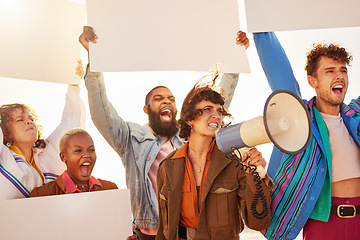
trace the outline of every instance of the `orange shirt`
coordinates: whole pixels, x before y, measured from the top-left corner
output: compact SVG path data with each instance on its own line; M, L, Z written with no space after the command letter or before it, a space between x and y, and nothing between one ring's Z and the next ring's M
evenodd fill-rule
M201 209L202 190L205 177L207 173L208 167L210 162L210 158L215 142L214 140L210 147L210 149L206 158L206 161L200 187L200 194L199 198L200 202L198 205L197 193L195 179L192 166L190 161L188 157L188 148L189 142L186 143L180 148L176 152L171 159L185 157L185 165L184 178L182 190L183 191L182 198L182 203L180 221L181 225L185 227L189 227L197 229L198 222L199 218L199 209Z

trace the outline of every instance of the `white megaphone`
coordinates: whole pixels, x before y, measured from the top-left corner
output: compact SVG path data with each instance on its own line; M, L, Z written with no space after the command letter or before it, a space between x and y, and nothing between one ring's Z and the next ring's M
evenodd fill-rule
M281 151L288 154L295 155L305 150L310 141L312 133L312 128L310 116L302 100L292 92L287 90L276 90L268 98L265 104L263 115L247 121L234 125L222 128L216 133L216 141L218 146L221 151L227 154L233 153L234 149L250 148L262 144L272 142ZM265 176L265 170L258 167L260 177Z

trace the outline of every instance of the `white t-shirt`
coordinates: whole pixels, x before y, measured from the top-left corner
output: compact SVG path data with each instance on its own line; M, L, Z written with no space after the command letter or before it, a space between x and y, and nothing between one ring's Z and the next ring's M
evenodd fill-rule
M324 120L328 129L329 138L332 155L332 182L336 182L348 179L356 178L360 177L360 148L356 144L350 135L346 127L340 114L336 116L322 113L321 114Z

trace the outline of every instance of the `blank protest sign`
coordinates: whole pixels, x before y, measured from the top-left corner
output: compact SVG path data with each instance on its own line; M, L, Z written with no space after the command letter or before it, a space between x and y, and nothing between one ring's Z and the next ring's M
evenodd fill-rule
M6 240L41 239L63 240L66 239L78 239L97 240L101 239L112 240L126 239L126 237L132 235L132 223L130 205L130 193L128 189L118 189L116 190L110 190L84 193L70 194L24 199L6 200L1 202L0 207L0 225L1 239Z
M224 72L249 72L249 65L244 47L240 47L235 44L236 33L240 29L238 11L237 0L226 0L222 1L216 0L184 0L180 1L174 0L133 0L129 1L123 0L87 0L87 9L88 25L92 26L99 38L97 44L90 44L90 64L91 71L145 71L180 70L207 71L216 64L221 64Z
M0 77L63 83L79 83L80 81L75 74L75 68L80 55L81 46L78 39L85 21L85 16L86 10L84 5L66 0L0 0L0 30L1 34L0 47Z
M359 18L360 1L356 0L328 1L330 0L257 0L245 0L245 6L248 32L262 32L277 31L300 30L330 28L353 27L360 26L360 16Z

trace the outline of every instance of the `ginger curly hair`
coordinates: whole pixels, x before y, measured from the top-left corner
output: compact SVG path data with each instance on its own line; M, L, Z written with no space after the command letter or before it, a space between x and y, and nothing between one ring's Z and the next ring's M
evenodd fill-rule
M318 64L320 61L322 57L327 57L334 60L344 63L349 66L351 61L353 60L353 57L344 48L336 44L325 44L317 43L319 44L314 44L312 49L306 54L306 59L307 57L305 69L306 71L308 76L315 76L316 72L318 68Z

